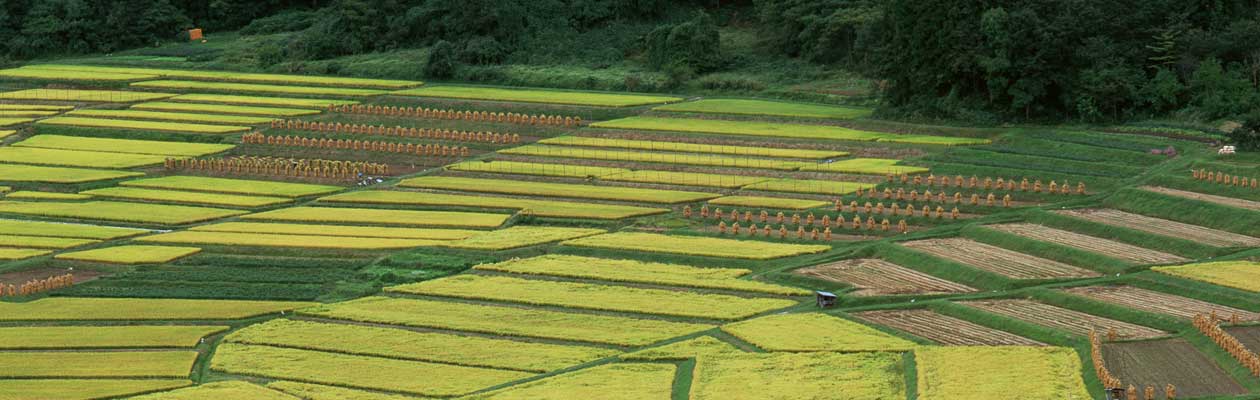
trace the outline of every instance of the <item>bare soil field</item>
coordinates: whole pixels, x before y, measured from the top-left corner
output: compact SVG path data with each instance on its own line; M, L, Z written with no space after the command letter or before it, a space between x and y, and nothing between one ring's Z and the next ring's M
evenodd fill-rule
M850 259L796 270L795 273L809 277L852 285L858 289L847 294L861 297L866 296L875 296L917 294L921 295L934 294L946 294L976 292L974 288L926 274L879 259Z
M1106 239L1100 238L1034 224L1022 223L989 225L985 227L996 230L1032 239L1061 245L1099 254L1118 259L1132 262L1138 264L1164 264L1189 261L1188 259L1175 255Z
M1239 339L1248 349L1254 352L1260 352L1260 326L1242 326L1240 327L1235 327L1225 328L1227 332Z
M1170 334L1160 330L1063 308L1031 300L1017 299L1008 300L989 300L962 302L962 304L982 310L1035 324L1067 331L1082 336L1087 336L1092 329L1104 333L1113 328L1120 339L1146 339L1166 336Z
M1015 279L1043 279L1097 277L1099 273L1063 263L1017 252L963 238L947 238L910 241L901 243L905 247L932 255L968 265Z
M1152 186L1144 186L1140 189L1148 191L1172 196L1218 204L1226 206L1241 208L1260 211L1260 202L1223 196L1202 193L1168 188Z
M1094 286L1063 289L1064 292L1089 298L1149 312L1169 315L1190 320L1197 314L1209 314L1214 311L1223 318L1228 318L1236 313L1245 321L1260 321L1260 313L1257 313L1189 298L1128 286Z
M873 311L856 313L855 316L870 322L894 328L943 345L968 346L986 345L991 346L1011 345L1044 346L1045 344L1007 332L993 329L955 318L947 316L928 310L890 310L886 311Z
M1206 244L1219 247L1242 246L1260 246L1260 238L1223 231L1210 228L1108 209L1079 209L1056 211L1060 214L1109 225L1117 226L1165 236L1181 238L1193 238L1197 241Z
M29 281L34 280L44 279L69 273L73 275L74 283L78 284L86 282L106 274L105 272L85 269L70 270L63 268L40 268L36 269L11 272L0 274L0 284L8 285L11 284L16 286Z
M1103 349L1104 359L1109 370L1126 385L1130 384L1142 388L1149 385L1157 388L1157 399L1165 399L1163 388L1168 383L1177 387L1177 398L1193 398L1197 397L1247 394L1246 390L1230 377L1227 373L1183 339L1167 339L1169 340L1105 343Z

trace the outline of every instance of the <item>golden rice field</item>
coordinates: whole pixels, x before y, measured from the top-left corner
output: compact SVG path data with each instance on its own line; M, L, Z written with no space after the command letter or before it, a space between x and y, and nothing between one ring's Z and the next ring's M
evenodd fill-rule
M620 351L594 347L548 344L440 333L420 332L399 329L278 319L237 331L226 337L225 342L273 346L420 361L424 361L466 366L540 373L552 371L620 354Z
M812 164L807 162L715 154L646 152L635 150L613 150L543 145L529 145L501 150L501 154L544 157L585 159L607 161L619 161L687 165L766 169L789 171Z
M795 305L796 301L783 299L751 298L714 294L702 294L689 292L570 282L561 282L494 276L459 275L435 280L385 288L387 292L440 296L480 300L490 300L585 309L729 320L739 319L763 312Z
M366 391L332 386L286 381L274 381L267 384L268 388L307 400L415 400L414 397L370 391Z
M96 240L72 238L65 238L33 236L0 235L0 246L7 247L25 248L46 249L64 249L81 246L89 244L100 243Z
M85 200L93 198L89 195L70 193L50 192L32 191L17 191L4 195L4 199L35 200L70 201Z
M647 284L742 291L784 295L810 295L811 291L739 278L752 272L750 270L726 268L706 268L623 259L609 259L557 254L549 254L530 258L510 260L498 263L477 265L473 269L520 274L563 277Z
M196 157L219 153L233 149L236 146L229 144L214 144L125 139L54 135L35 135L11 146L54 149L133 154L142 154L168 156Z
M906 399L904 368L900 354L887 352L846 354L825 352L781 353L713 356L697 358L690 395L694 400L713 400L738 398L829 399L841 394L846 399Z
M604 93L513 88L504 88L442 85L444 86L429 86L393 92L393 95L498 101L543 103L609 107L624 107L672 102L683 100L676 97Z
M401 392L424 396L458 396L484 388L530 377L531 373L459 366L453 365L292 349L227 343L219 346L211 365L212 370L228 373L388 391Z
M1008 399L1010 393L1020 393L1023 398L1040 399L1085 400L1093 398L1085 388L1080 357L1071 348L1039 347L919 347L915 352L918 375L919 400L997 400Z
M839 151L765 147L722 145L645 140L637 140L574 136L563 136L541 140L537 143L561 146L594 147L673 152L732 155L756 157L812 159L823 159L849 156L851 153Z
M131 187L111 187L80 192L82 194L104 198L178 203L217 206L253 208L289 203L294 200L284 197L252 196L215 193L207 193L151 189Z
M71 400L96 399L122 397L179 388L194 384L186 379L9 379L0 381L0 393L5 393L8 399L17 400Z
M95 118L69 117L55 117L38 121L37 124L92 128L123 129L189 133L222 134L245 132L250 130L249 126L216 125L189 123L179 123L135 120Z
M359 299L300 310L299 314L317 317L360 322L462 331L500 335L629 346L641 346L674 337L711 329L713 325L673 322L654 319L641 319L581 313L572 313L513 307L481 305L453 302L383 297L367 297Z
M194 70L98 66L59 64L43 64L24 67L24 69L31 69L101 73L152 75L156 77L164 77L216 81L288 84L306 84L320 86L398 89L414 87L424 83L416 81L306 75L246 73L229 71Z
M41 111L64 111L73 110L75 106L57 105L29 104L0 104L0 110L18 110Z
M573 198L666 204L674 204L698 201L719 197L715 194L695 192L636 188L522 181L438 176L425 176L406 179L399 183L399 187L466 191L518 195Z
M19 260L51 254L53 250L32 249L10 248L0 248L0 260L10 261L15 260Z
M0 182L33 182L71 184L109 180L141 176L145 174L137 172L91 169L9 164L0 164Z
M246 211L201 207L105 201L89 201L70 203L0 202L0 213L6 213L47 217L167 225L180 225L246 214Z
M454 171L467 172L528 175L577 178L600 177L610 175L628 173L630 169L574 165L504 161L469 161L446 166L445 169Z
M1198 263L1176 266L1164 266L1151 268L1152 270L1169 275L1252 292L1260 292L1260 263L1240 260L1238 261L1229 261Z
M254 93L288 95L315 96L368 97L386 94L386 91L371 89L339 88L308 86L301 86L237 83L171 80L152 80L132 83L131 87L150 89L184 91L201 91L239 93Z
M898 165L902 160L890 159L866 158L855 158L819 164L801 168L801 171L846 173L851 174L881 175L892 174L917 174L930 172L929 168L910 166Z
M623 355L619 358L626 360L657 361L682 360L704 357L711 357L727 355L747 354L742 350L729 343L710 336L701 336L696 338L645 349Z
M424 246L438 246L442 241L418 239L406 239L309 235L194 231L177 231L139 238L137 241L168 244L208 245L247 247L280 247L358 250L375 250L400 249Z
M295 183L272 181L205 177L195 176L164 176L166 177L133 180L120 183L123 186L176 190L198 191L250 195L288 197L293 198L334 193L343 189L338 186Z
M293 207L242 216L243 219L265 221L314 222L416 226L494 228L502 225L512 215L506 214L472 213L468 212L395 210L364 208L323 207Z
M198 226L188 229L192 231L248 233L296 235L329 236L368 238L445 240L458 240L467 238L485 231L454 229L411 228L308 224L272 223L227 222L215 224Z
M677 367L672 364L634 363L602 365L574 372L533 381L486 393L468 397L468 399L487 400L564 399L591 399L618 400L663 399L670 398Z
M96 239L104 240L135 236L149 231L141 229L101 226L82 224L74 224L4 219L0 219L0 234L13 235L39 236L73 238Z
M0 118L0 126L9 126L29 123L34 121L34 118L12 117L7 118Z
M32 118L53 116L60 113L57 111L25 110L0 110L0 117L7 118Z
M155 75L114 72L97 72L44 69L37 66L28 66L16 68L0 70L0 78L27 80L87 81L102 82L127 82L159 78Z
M639 170L631 172L600 177L602 180L611 181L693 186L714 187L732 189L772 179L764 177L715 174L648 170Z
M201 338L228 330L228 326L144 325L139 326L80 326L8 327L0 328L0 349L63 349L86 348L191 348L196 346Z
M170 101L177 102L221 104L235 105L258 106L292 107L297 108L325 109L332 105L345 105L358 104L358 101L333 99L288 98L265 96L251 96L216 94L182 94L171 98Z
M703 100L678 103L655 107L653 110L675 112L770 116L804 118L849 119L864 117L870 115L873 110L864 108L849 107L815 104L746 99L703 99Z
M124 169L161 164L166 157L154 155L115 153L73 150L67 150L27 147L7 147L0 147L0 162L27 164L113 169Z
M753 196L725 196L708 201L710 205L764 208L775 209L800 210L823 207L830 205L829 203L823 201L785 198Z
M17 131L15 130L0 130L0 139L3 139L13 135L17 133Z
M402 191L357 191L320 198L320 202L403 205L416 206L452 206L494 209L518 210L531 215L543 217L613 220L642 216L667 213L667 209L619 205L570 202L534 199L502 198L484 196Z
M198 353L193 351L112 351L110 352L0 352L0 365L7 366L0 370L0 378L187 378Z
M148 92L97 90L63 89L27 89L0 93L0 99L7 100L26 100L49 101L119 103L128 103L164 99L176 96L175 94Z
M856 322L820 313L796 313L767 316L722 326L723 331L767 351L803 352L822 351L847 352L883 351L903 352L914 349L916 344Z
M875 183L798 179L776 179L747 185L742 189L778 192L831 195L840 196L854 193L860 189L864 190L876 187Z
M119 246L58 254L53 258L67 260L116 264L148 264L165 263L200 252L201 248L191 247L157 246L140 245L124 245Z
M766 260L828 251L832 247L825 245L812 245L790 244L693 236L682 236L632 232L618 232L566 241L565 245L580 247L652 252L740 259Z
M107 110L84 109L69 112L65 115L92 118L107 118L185 122L211 124L242 125L257 125L269 123L273 119L264 117L208 114L135 110Z
M291 396L251 383L243 381L222 381L218 382L211 382L192 387L167 392L144 395L132 398L132 400L186 400L219 399L281 400L295 400Z
M451 241L439 244L443 247L462 249L493 251L498 251L558 242L588 236L606 233L604 229L537 226L525 226L519 225L504 229L478 233L464 239Z
M288 118L313 115L319 115L321 111L312 109L273 107L241 106L218 104L206 104L171 102L150 102L133 105L129 108L136 110L190 113L240 115L280 118Z
M593 127L615 129L665 131L744 136L755 136L797 139L860 141L872 142L876 141L936 145L963 145L986 144L991 140L973 138L915 135L902 135L878 132L861 131L837 126L745 121L736 121L703 119L645 117L636 116L590 124Z
M160 320L225 320L245 318L311 306L316 303L264 301L159 299L96 298L52 297L21 303L0 302L0 321L40 321L117 320L143 321Z

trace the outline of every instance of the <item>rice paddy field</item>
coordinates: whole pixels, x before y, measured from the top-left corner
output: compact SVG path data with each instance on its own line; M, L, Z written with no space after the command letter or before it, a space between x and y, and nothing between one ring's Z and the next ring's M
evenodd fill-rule
M402 400L413 399L736 399L1105 400L1102 381L1111 377L1162 399L1169 383L1182 398L1245 399L1260 393L1250 369L1190 322L1211 313L1248 344L1247 328L1259 319L1256 255L1260 235L1254 154L1222 155L1202 142L1081 125L1068 129L1017 124L978 128L893 120L841 88L805 85L768 90L774 98L721 98L722 90L665 94L474 86L352 76L295 75L211 70L194 61L155 61L124 55L83 65L67 60L0 70L0 79L16 90L0 93L0 118L22 119L0 134L0 390L0 399L122 399Z

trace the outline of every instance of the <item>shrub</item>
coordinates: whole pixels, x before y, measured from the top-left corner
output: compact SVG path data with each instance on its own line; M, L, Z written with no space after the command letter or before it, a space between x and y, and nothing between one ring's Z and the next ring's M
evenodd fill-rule
M455 46L446 40L437 42L431 49L429 58L424 69L424 75L429 78L449 78L455 74L457 67L455 53Z

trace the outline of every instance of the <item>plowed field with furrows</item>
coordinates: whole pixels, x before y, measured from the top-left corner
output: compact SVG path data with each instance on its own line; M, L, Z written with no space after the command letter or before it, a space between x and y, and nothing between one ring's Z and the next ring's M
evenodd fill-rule
M1170 340L1108 343L1103 346L1103 355L1108 369L1126 385L1131 384L1139 388L1149 386L1162 388L1167 384L1172 384L1177 388L1177 398L1193 398L1210 396L1247 394L1247 391L1231 378L1227 373L1183 339L1168 339ZM1163 390L1157 390L1157 399L1165 399Z

